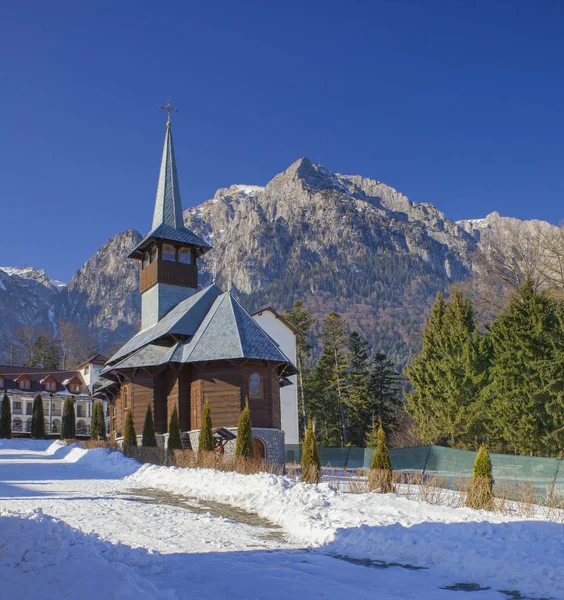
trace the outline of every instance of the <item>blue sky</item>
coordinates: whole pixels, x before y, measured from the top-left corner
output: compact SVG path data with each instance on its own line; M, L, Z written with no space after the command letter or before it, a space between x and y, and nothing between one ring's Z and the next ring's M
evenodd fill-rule
M184 208L211 198L216 189L235 183L263 184L302 155L338 172L377 178L408 195L412 201L433 203L453 219L481 217L494 210L508 216L545 219L558 224L563 218L564 180L564 4L560 1L419 1L201 1L160 3L147 1L36 2L5 0L0 7L0 184L3 228L0 244L0 265L43 267L53 277L66 281L113 234L133 226L145 232L150 225L166 116L158 109L170 96L180 111L173 126Z

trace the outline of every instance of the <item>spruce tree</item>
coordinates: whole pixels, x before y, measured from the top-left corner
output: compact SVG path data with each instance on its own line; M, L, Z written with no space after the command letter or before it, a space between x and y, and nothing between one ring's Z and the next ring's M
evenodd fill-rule
M564 398L562 380L564 369L564 330L558 303L546 294L537 292L528 280L517 291L504 311L500 313L490 327L492 352L491 384L483 391L483 403L488 408L487 423L491 439L490 446L501 452L515 452L519 454L559 455L564 445Z
M245 408L240 413L238 424L236 442L236 449L235 453L237 457L241 457L250 458L254 457L254 448L251 419L248 401L246 401Z
M362 446L365 437L370 411L370 383L368 353L370 349L367 340L355 331L349 336L349 367L347 375L346 414L347 435L349 443L355 446Z
M145 419L144 424L142 436L142 446L147 447L157 447L157 442L154 427L154 423L152 410L150 405L148 405Z
M61 439L76 439L76 422L74 402L74 398L70 397L65 400L63 410Z
M131 408L128 408L126 413L125 428L123 442L123 446L138 446L136 432L134 427L132 411Z
M321 480L321 465L317 449L317 444L312 422L310 421L306 430L306 435L302 447L301 470L301 477L303 482L318 484Z
M91 428L91 440L106 440L106 432L105 419L103 405L101 401L95 401L93 407L92 411Z
M392 466L386 442L386 437L381 418L379 422L377 447L375 451L370 465L369 482L371 489L379 489L383 493L388 493L394 491L393 476Z
M378 438L379 426L374 415L372 417L371 426L366 436L365 441L365 448L371 448L376 449L378 446Z
M377 415L382 419L384 429L389 432L396 428L402 404L401 387L401 376L394 364L383 352L376 352L371 363L369 393L369 412L372 416ZM365 420L368 422L369 418Z
M177 407L175 406L172 412L169 424L169 433L168 444L167 446L168 450L180 450L183 448Z
M214 449L211 413L208 400L209 399L205 398L202 415L202 420L199 438L198 452L212 452Z
M7 392L4 392L1 409L0 416L0 438L11 438L11 428L12 424L11 409L11 404Z
M485 446L481 446L477 454L473 468L471 485L466 498L466 506L477 509L494 510L493 489L494 482L492 474L492 465L488 450Z
M37 439L43 439L45 436L45 423L44 418L43 403L41 395L37 394L34 400L32 413L31 434L32 438Z

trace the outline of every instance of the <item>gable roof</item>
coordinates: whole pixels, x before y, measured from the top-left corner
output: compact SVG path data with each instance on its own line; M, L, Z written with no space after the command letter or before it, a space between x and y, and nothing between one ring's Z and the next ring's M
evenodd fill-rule
M283 364L285 376L297 373L296 368L275 342L232 296L230 292L222 293L217 286L213 285L199 293L201 300L189 303L195 296L181 303L153 327L137 335L112 358L104 374L120 369L161 365L168 363L191 363L235 359L253 359L264 360ZM163 331L181 330L187 333L180 337L174 335L165 346L163 338ZM177 312L170 320L175 323L162 328L158 328L173 312ZM157 330L161 331L160 344L156 343L159 339L156 335ZM213 304L208 303L213 296ZM198 327L193 328L199 320Z
M299 340L303 337L296 328L291 324L279 313L271 306L268 306L264 308L254 312L251 316L253 317L263 315L261 314L265 312L269 312L275 316L279 320L289 329L295 334L298 340Z
M105 365L108 360L106 356L98 353L84 361L75 367L76 370L81 369L89 364L100 365Z

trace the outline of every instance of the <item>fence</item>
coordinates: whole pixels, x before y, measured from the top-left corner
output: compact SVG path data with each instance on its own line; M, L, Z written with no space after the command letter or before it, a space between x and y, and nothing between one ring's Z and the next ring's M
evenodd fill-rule
M393 469L397 471L442 476L449 478L470 477L477 452L434 446L422 446L413 448L391 449L390 454ZM560 491L564 491L564 460L551 458L534 457L498 454L490 454L495 481L504 480L513 483L521 481L532 482L537 488L543 488L554 483ZM322 466L351 470L368 469L375 450L366 448L346 447L344 448L317 448ZM301 445L286 445L286 462L301 462Z

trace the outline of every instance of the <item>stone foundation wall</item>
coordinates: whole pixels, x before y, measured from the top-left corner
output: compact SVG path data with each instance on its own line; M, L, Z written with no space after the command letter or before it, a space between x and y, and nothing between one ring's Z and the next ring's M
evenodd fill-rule
M266 451L266 459L271 463L278 465L285 465L285 451L284 432L278 429L268 428L252 428L253 437L261 439L265 443ZM198 450L200 430L194 430L189 432L191 446L194 451ZM225 453L229 455L235 455L236 440L229 440L225 447ZM237 433L237 428L227 428L235 434Z

